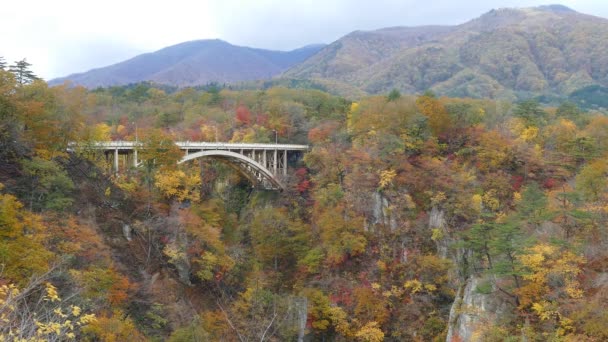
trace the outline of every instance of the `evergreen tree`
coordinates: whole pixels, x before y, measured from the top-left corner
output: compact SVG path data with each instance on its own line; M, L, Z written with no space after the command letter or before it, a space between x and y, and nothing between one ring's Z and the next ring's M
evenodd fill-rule
M1 70L5 70L6 66L6 62L4 58L5 57L0 56L0 68Z
M527 100L519 103L517 105L513 112L514 116L524 119L529 126L539 126L545 123L546 119L546 113L541 107L538 101L534 100Z
M396 89L394 89L388 94L387 99L387 101L390 102L394 101L400 98L401 97L401 93Z
M15 76L17 81L20 85L28 84L38 79L39 79L30 69L31 64L26 61L26 59L20 60L22 61L17 61L9 67L9 71L16 75Z
M542 222L553 218L553 213L547 209L548 200L543 191L538 185L537 183L531 183L522 191L522 200L517 204L517 211L518 217L522 223L523 222L533 225L535 228L539 228Z

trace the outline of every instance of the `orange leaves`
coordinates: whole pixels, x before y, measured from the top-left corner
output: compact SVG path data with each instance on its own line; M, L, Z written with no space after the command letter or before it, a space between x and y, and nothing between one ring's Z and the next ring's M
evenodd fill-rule
M84 291L83 293L86 298L100 302L107 302L113 306L120 306L124 305L129 297L136 288L136 286L130 282L126 276L120 274L114 267L99 266L93 266L86 270L82 271L74 270L70 270L71 275L78 281L79 285L83 287Z
M140 333L131 319L120 310L116 310L112 313L107 313L98 317L95 321L91 323L85 328L83 330L88 338L92 340L97 340L109 342L116 342L125 341L142 342L147 340L144 335Z
M243 105L241 105L236 108L236 114L235 119L238 124L244 125L248 125L250 124L252 119L251 117L251 113L247 107Z
M308 138L312 144L317 144L328 143L340 128L341 126L339 122L333 121L327 121L318 126L311 129L308 134Z
M112 306L120 306L126 303L129 297L131 291L135 289L135 285L131 283L127 277L117 274L116 273L115 279L113 285L109 288L108 299Z

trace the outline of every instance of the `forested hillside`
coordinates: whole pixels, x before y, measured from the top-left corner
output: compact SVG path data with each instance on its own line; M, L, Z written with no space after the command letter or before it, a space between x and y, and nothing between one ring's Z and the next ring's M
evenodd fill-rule
M404 93L421 93L429 89L445 96L506 99L513 100L541 95L568 97L571 93L588 86L607 86L608 61L604 53L608 47L608 20L576 12L563 6L554 5L529 8L508 8L493 10L464 24L453 26L398 27L373 31L355 31L332 43L305 61L292 67L282 76L290 78L315 80L347 96L350 92L346 85L373 94L381 94L395 88Z
M49 87L43 82L0 70L0 307L0 340L178 341L462 341L548 340L599 341L608 339L607 223L608 217L608 118L601 112L583 112L570 102L548 109L531 100L518 103L439 97L430 92L414 97L393 92L352 102L320 91L271 88L266 90L234 91L219 88L166 90L145 84L88 91L83 88ZM296 164L292 164L286 192L254 191L246 179L224 164L211 160L177 166L179 154L168 144L175 140L273 143L276 132L279 143L308 143L312 149ZM112 175L104 155L80 147L67 152L68 143L107 140L137 140L144 144L141 166Z
M321 44L311 45L290 51L276 51L237 46L221 40L201 40L185 42L164 48L158 51L139 55L123 62L52 80L48 83L55 85L59 85L67 81L75 85L90 88L126 85L145 81L149 81L167 85L181 87L203 85L213 82L226 83L236 83L245 81L270 79L312 55L322 48Z

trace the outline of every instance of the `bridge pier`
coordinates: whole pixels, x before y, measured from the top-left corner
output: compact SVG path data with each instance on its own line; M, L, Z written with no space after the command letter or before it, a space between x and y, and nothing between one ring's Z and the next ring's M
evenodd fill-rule
M287 176L287 168L288 164L287 157L287 150L284 151L283 166L283 175L286 176Z
M277 175L278 158L278 150L276 149L274 149L273 170L273 174Z
M268 168L267 159L267 151L265 150L262 151L263 155L263 163L262 165L266 168Z
M119 169L119 153L118 149L114 149L114 156L113 169L115 173L118 173Z

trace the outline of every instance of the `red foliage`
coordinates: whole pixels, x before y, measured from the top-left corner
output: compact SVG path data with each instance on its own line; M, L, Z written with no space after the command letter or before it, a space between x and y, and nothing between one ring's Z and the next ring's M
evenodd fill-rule
M303 180L297 184L296 188L298 192L303 193L309 190L311 186L311 184L309 180Z
M188 141L201 141L203 140L202 135L202 131L201 133L200 129L186 129L184 133L184 134Z
M296 190L301 193L303 193L307 191L311 188L311 183L309 179L308 178L308 170L305 168L300 168L296 170L295 174L298 180L298 182L296 186Z
M516 175L512 177L513 190L518 192L523 184L524 180L523 176Z
M337 291L339 292L331 294L329 296L330 301L335 304L342 304L346 306L351 306L353 302L352 294L352 290L342 287Z
M336 130L340 127L340 123L333 121L329 121L331 122L326 122L310 130L308 135L309 139L312 143L319 143L326 142L332 134L334 134Z
M557 180L556 180L552 178L548 178L544 181L543 186L544 188L549 190L553 188L557 185Z
M236 109L236 119L237 123L244 125L249 125L251 122L251 113L247 107L243 105L239 105Z

